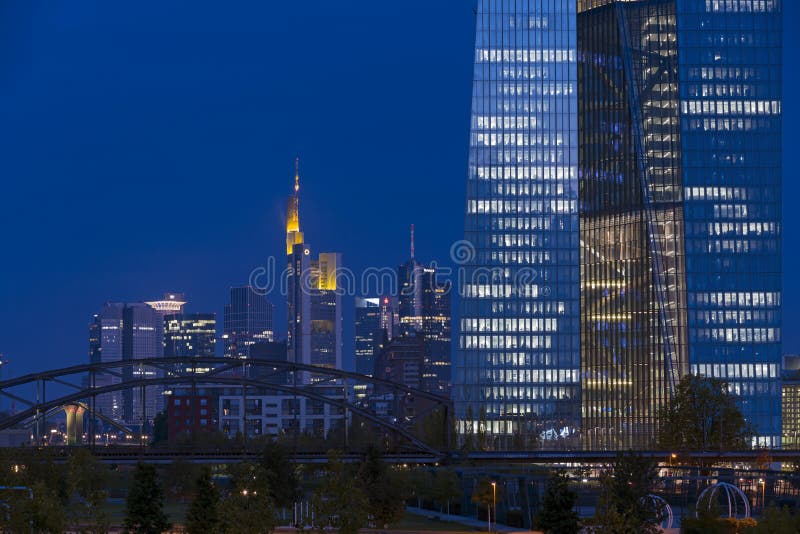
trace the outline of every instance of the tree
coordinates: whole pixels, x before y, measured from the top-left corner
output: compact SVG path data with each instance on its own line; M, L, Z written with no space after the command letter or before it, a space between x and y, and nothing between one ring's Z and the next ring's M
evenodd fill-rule
M225 534L238 534L242 533L267 534L273 532L277 524L273 502L267 493L262 491L245 489L233 491L230 496L220 502L220 533Z
M577 493L569 487L569 477L566 472L560 470L552 473L547 483L541 510L536 519L537 527L549 534L576 534L580 531L579 518L575 508L578 498Z
M108 531L110 521L108 515L103 509L107 496L106 489L109 475L108 470L104 465L98 462L91 452L85 449L75 449L70 455L67 462L66 471L67 486L70 497L70 502L68 506L69 516L69 521L72 525L79 526L82 533L103 533Z
M655 464L649 460L631 452L627 454L619 453L612 468L604 471L600 477L600 497L595 516L592 521L594 532L609 534L656 534L661 532L659 524L663 519L663 508L653 499L649 498L656 480Z
M677 451L696 450L700 451L712 449L729 450L741 449L747 447L747 439L752 433L733 395L729 393L727 383L719 379L693 375L687 375L680 382L671 401L660 412L659 446L665 450Z
M357 476L367 497L369 512L378 528L385 527L397 521L402 517L405 507L405 494L403 485L400 480L387 466L383 461L377 448L370 446L367 451L365 459L360 466Z
M161 411L154 417L153 426L153 439L151 443L152 447L166 446L169 442L168 421L168 417L166 411Z
M445 507L448 514L450 513L450 502L463 496L463 492L458 475L452 469L443 469L436 472L433 481L432 494L433 500L439 504L441 510Z
M800 516L794 514L786 507L778 508L774 505L770 505L759 519L758 523L742 530L747 534L797 534L800 530Z
M326 532L326 527L332 527L338 530L339 534L357 534L360 528L364 526L367 520L368 501L361 488L353 484L354 477L340 460L337 453L330 452L322 483L314 496L313 503L318 523L317 527L321 533Z
M486 408L482 406L479 412L479 419L477 437L477 448L482 451L487 449L488 445L487 440L488 431L487 416Z
M473 491L471 501L477 504L487 507L487 515L491 515L492 521L497 521L494 517L495 510L492 508L502 499L503 485L495 482L493 486L493 481L488 478L483 478L478 480Z
M417 508L422 508L422 501L433 497L433 476L430 470L426 468L417 468L412 470L408 474L408 484L411 497L417 499Z
M157 534L169 529L171 525L163 509L163 502L164 498L163 491L158 481L156 470L154 466L139 462L136 467L132 485L129 491L126 503L126 514L124 522L124 529L125 533L148 534Z
M166 466L163 478L165 492L172 498L177 498L180 502L184 502L194 489L198 478L202 469L198 465L190 463L182 459L176 459Z
M215 532L219 525L218 509L220 500L219 493L211 479L211 473L210 469L206 467L201 472L196 481L195 492L195 496L187 513L186 522L186 529L189 534L207 534Z
M462 452L466 453L470 452L475 448L474 435L474 412L471 404L467 406L466 415L464 423L465 427L462 437L462 447L461 445Z
M270 495L275 506L282 508L290 508L300 496L300 486L295 464L291 462L286 448L273 441L269 441L264 448L260 475L264 477Z

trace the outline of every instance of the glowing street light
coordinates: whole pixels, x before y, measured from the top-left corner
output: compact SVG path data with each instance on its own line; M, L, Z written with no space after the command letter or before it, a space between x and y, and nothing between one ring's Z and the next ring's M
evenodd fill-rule
M495 528L496 529L497 520L496 503L496 482L492 480L491 484L493 489L493 514L494 518ZM490 532L492 532L491 525L491 520L490 523Z

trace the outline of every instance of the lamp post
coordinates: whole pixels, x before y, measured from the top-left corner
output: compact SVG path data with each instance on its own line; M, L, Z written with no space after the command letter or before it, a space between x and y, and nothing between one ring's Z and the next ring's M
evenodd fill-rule
M762 509L765 509L766 505L765 500L765 481L763 478L759 479L758 483L761 487L762 491Z
M492 480L491 484L493 489L493 513L494 517L495 529L496 529L497 520L496 503L496 482ZM490 532L493 532L491 528L491 521L490 524Z

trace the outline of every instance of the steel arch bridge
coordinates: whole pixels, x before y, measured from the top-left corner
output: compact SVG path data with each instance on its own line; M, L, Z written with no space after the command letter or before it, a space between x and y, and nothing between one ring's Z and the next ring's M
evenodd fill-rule
M94 443L96 419L110 421L95 409L97 396L139 388L143 404L147 386L161 386L190 389L192 393L209 386L227 386L241 388L243 398L260 395L265 391L310 399L339 408L345 416L352 413L405 440L413 450L441 458L450 447L449 398L386 380L337 369L278 360L198 357L194 358L152 358L78 365L29 374L0 382L0 395L27 406L22 411L0 419L0 430L31 424L37 440L41 439L47 417L63 409L79 407L90 413L91 436ZM377 413L364 404L355 403L348 387L357 384L369 385L391 395L394 401L422 399L427 408L409 416L388 417ZM435 410L443 410L444 451L427 444L412 432L415 423ZM343 396L337 397L320 393L320 386L341 386ZM113 377L119 382L106 385L98 385L99 377ZM157 371L151 376L132 376L132 371ZM68 392L60 392L48 398L46 392L55 386ZM310 384L307 379L313 375L314 383ZM280 377L291 377L283 382Z

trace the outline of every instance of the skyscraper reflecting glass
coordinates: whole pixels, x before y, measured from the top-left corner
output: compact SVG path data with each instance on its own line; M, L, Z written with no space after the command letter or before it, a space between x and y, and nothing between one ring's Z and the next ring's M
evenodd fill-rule
M576 11L575 0L478 0L465 231L466 252L461 287L460 338L453 375L453 395L459 432L477 432L482 425L496 448L540 441L546 447L564 446L575 441L579 422L579 269Z
M656 438L658 408L667 401L678 378L689 371L728 380L748 421L757 429L752 445L778 446L780 433L780 352L781 22L780 2L743 0L581 0L578 15L580 93L583 382L583 423L587 447L650 447Z

